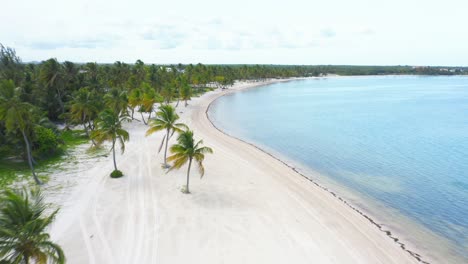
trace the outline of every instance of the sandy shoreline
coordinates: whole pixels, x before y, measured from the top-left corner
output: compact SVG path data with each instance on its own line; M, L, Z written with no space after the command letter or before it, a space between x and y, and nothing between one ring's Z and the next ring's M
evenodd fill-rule
M166 174L161 167L162 155L157 153L157 148L162 137L162 133L149 137L144 136L147 127L139 122L128 124L130 138L125 155L117 157L118 166L127 175L119 180L107 177L113 164L110 157L81 172L84 178L71 192L68 198L57 202L64 205L51 231L53 238L64 247L69 263L289 263L418 263L415 257L405 251L376 226L342 199L333 197L326 188L311 182L279 159L249 144L231 137L216 129L209 120L206 113L210 104L218 97L238 90L268 84L269 83L240 83L226 91L213 91L193 100L187 108L181 106L177 108L182 120L194 130L196 139L204 139L205 145L212 147L216 153L206 157L206 175L201 181L194 172L191 181L191 195L184 195L179 191L185 180L185 169Z
M236 139L257 149L261 151L282 163L296 173L309 181L313 184L325 191L348 206L370 222L373 225L377 227L380 231L384 233L397 244L399 245L401 249L405 251L416 259L422 263L429 263L417 252L411 249L407 248L407 245L401 241L399 237L394 234L388 229L374 220L368 213L357 207L332 190L308 176L297 168L266 150L261 148L256 145L229 134L225 132L221 129L216 126L214 122L210 119L209 114L210 108L215 101L226 94L223 94L210 102L205 112L209 121L211 122L212 126L225 135ZM257 86L253 86L243 89L239 89L236 91L259 87L260 86L268 85L268 83ZM293 81L302 80L300 79L294 79Z

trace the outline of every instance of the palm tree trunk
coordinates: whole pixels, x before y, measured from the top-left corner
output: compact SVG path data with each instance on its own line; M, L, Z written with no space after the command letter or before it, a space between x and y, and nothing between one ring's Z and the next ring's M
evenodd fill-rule
M142 119L145 125L147 125L147 122L146 122L142 113L143 112L140 112L141 114Z
M150 111L148 119L148 123L150 119L152 114L152 111Z
M92 137L91 137L88 129L89 129L86 125L84 121L83 124L82 122L85 132L86 136L92 141L93 146L96 146L96 143Z
M21 130L26 146L27 154L28 158L28 162L32 172L34 180L35 180L36 184L41 185L39 184L43 184L42 183L39 179L35 173L35 172L32 160L31 150L28 138L27 137L24 130Z
M167 168L168 167L167 160L167 155L168 143L170 134L170 130L168 128L167 131L166 140L165 144L166 142L165 147L164 160L164 164Z
M178 107L180 99L179 97L177 100L176 106L174 107Z
M113 155L113 161L115 170L117 170L116 160L115 155L115 143L116 139L114 137L112 145Z
M92 132L94 130L94 126L92 122L90 121L88 121L89 126L88 126Z
M187 172L187 178L186 189L186 193L190 193L189 190L189 176L191 167L192 159L193 158L190 158Z
M185 107L189 106L188 105L188 103L186 99L185 101Z
M59 105L61 109L62 114L64 114L65 113L64 104L61 97L62 97L60 91L60 90L57 86L56 90L57 92Z

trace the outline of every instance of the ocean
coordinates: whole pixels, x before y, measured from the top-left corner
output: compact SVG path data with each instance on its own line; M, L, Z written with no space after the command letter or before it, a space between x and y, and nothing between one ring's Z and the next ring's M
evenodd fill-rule
M422 249L437 259L453 258L453 262L468 261L468 77L456 76L443 77L413 76L372 76L368 77L340 77L320 78L272 84L227 95L216 100L209 109L209 117L217 127L229 134L254 144L292 164L314 180L336 191L341 196L376 218L378 222L394 230L415 247Z

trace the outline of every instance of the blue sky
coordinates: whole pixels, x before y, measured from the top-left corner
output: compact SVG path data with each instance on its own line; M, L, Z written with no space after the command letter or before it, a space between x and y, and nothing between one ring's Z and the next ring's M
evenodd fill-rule
M133 62L140 59L147 63L196 63L323 64L388 65L439 65L468 66L468 1L460 0L435 1L431 0L356 0L352 1L336 0L317 1L309 0L268 1L242 0L231 1L199 0L195 1L91 0L76 1L34 0L16 0L2 3L2 14L0 18L0 43L15 48L24 61L38 61L54 57L60 60L108 62L120 61Z

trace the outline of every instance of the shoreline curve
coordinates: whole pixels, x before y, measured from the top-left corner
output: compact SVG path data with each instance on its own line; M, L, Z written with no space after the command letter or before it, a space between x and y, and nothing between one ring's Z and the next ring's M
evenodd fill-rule
M431 262L424 260L423 256L415 251L408 248L408 246L389 230L384 228L384 225L378 222L356 206L349 202L341 196L315 180L309 177L290 164L286 162L260 147L252 143L239 138L228 133L217 127L211 119L208 113L212 104L220 98L227 95L254 88L259 88L278 83L296 81L305 80L308 78L296 78L294 79L283 79L251 86L236 90L231 90L227 93L220 93L211 100L204 111L207 119L214 128L221 133L229 137L248 145L260 151L283 164L298 175L304 178L319 188L323 190L346 205L349 208L356 212L367 220L381 232L385 234L389 238L403 250L417 260L418 262L426 264L431 264Z

